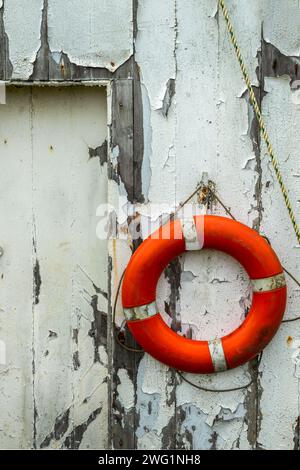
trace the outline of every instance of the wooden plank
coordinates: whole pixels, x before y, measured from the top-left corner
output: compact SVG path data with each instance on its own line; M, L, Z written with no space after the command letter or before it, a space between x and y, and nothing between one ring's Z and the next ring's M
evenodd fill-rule
M297 90L299 77L297 44L298 38L296 32L300 24L300 16L299 1L289 0L284 5L280 2L275 5L269 1L264 2L263 15L262 70L266 95L263 100L262 107L265 120L297 217L299 213L299 161L297 152L299 138L297 130L299 126L299 95ZM279 332L265 352L262 363L263 371L261 381L262 390L260 405L261 416L258 439L262 448L273 449L299 449L299 418L300 414L299 401L299 340L300 326L299 321L282 325ZM286 268L297 275L299 271L299 251L278 184L267 158L264 144L262 147L263 191L262 195L265 209L263 217L264 230ZM288 278L288 303L285 318L298 317L299 288Z
M31 446L33 433L33 404L32 400L33 386L32 353L33 341L32 300L33 271L32 266L32 220L31 197L32 190L31 173L31 138L30 94L25 89L7 90L7 104L0 106L0 245L3 249L3 255L0 259L0 341L5 342L6 356L0 365L0 393L1 397L0 418L0 446L4 449L23 449Z
M244 151L251 153L251 143L241 141L238 137L248 127L247 106L236 99L241 76L234 77L232 69L236 72L234 58L215 4L202 4L193 0L190 6L193 15L186 15L184 3L179 2L177 7L178 33L177 61L179 65L176 82L176 113L177 117L176 164L177 193L180 201L199 183L203 171L207 171L210 179L214 181L225 200L230 204L229 198L236 191L240 193L247 180L247 176L242 174L240 158ZM186 255L182 264L180 302L182 330L189 333L192 338L206 340L227 334L240 324L244 314L243 294L247 289L247 277L238 265L230 257L208 250ZM244 432L245 396L243 392L219 393L208 393L202 392L183 382L178 385L176 392L176 404L178 447L183 448L206 449L228 449L235 446L238 439ZM197 384L217 389L232 388L248 381L245 368L239 370L207 376L186 375ZM235 201L235 210L239 213L243 206L242 201ZM234 113L238 113L239 119L234 120ZM214 205L210 210L219 213Z
M112 113L109 173L115 196L109 202L114 202L117 210L121 198L125 201L133 202L134 198L133 155L133 128L134 124L133 117L133 80L115 80L112 86ZM111 375L112 379L111 402L111 446L116 449L135 449L135 429L137 416L135 406L136 372L136 361L133 353L123 350L116 342L112 340ZM112 295L111 304L113 304L119 280L122 270L121 258L126 257L126 244L120 240L112 239L110 243L111 269L111 289ZM125 335L125 342L133 347L134 343L128 331ZM123 321L121 308L116 322L120 328ZM109 334L113 336L113 327L111 323Z
M138 115L134 121L143 120L144 141L142 183L145 204L137 210L145 215L141 217L142 237L148 236L150 218L146 215L153 204L152 226L159 223L161 213L175 206L175 139L176 117L174 111L173 93L169 94L169 83L174 83L176 68L174 51L176 32L174 0L148 2L143 0L138 2L136 13L135 57L140 71L142 98L142 116ZM176 448L175 391L175 373L145 354L139 365L137 377L137 411L139 419L136 428L136 444L139 449ZM162 275L158 290L159 306L163 313L166 309L165 317L176 322L177 298L180 280L179 265L177 261ZM156 67L160 63L164 67Z
M7 406L2 408L1 444L4 448L17 447L103 447L107 447L107 433L99 430L107 428L107 360L106 341L107 307L107 240L98 240L96 236L97 217L96 213L97 205L107 199L107 177L106 164L99 153L100 145L106 138L106 89L84 87L73 89L33 89L27 88L9 88L7 106L1 107L1 149L3 182L1 240L4 249L1 300L1 308L4 336L9 330L9 339L20 335L16 325L22 324L22 335L14 345L6 344L9 362L1 368L3 397L7 396ZM82 109L88 109L86 119L82 119ZM16 288L20 296L17 306L15 300ZM7 316L10 311L15 316L10 320ZM15 136L22 140L22 152L18 141ZM16 189L16 175L18 175L18 189ZM12 414L9 403L15 408ZM62 399L52 400L56 395Z
M258 439L261 446L268 449L297 449L299 445L298 427L299 405L299 369L298 365L300 325L299 321L297 322L284 324L263 355L261 385L262 389L260 405L261 420ZM298 151L299 139L297 129L299 125L298 104L293 101L293 97L288 77L282 77L281 79L265 78L265 89L268 94L263 101L263 110L270 136L279 159L280 164L293 204L297 211L300 196L298 179L299 169ZM279 257L288 270L297 275L299 271L300 257L300 251L273 171L264 157L263 162L263 199L265 209L263 219L263 227ZM296 318L299 314L299 306L300 291L294 282L288 279L288 303L285 318ZM265 152L265 146L262 146L262 152Z
M107 388L107 353L105 347L106 328L102 326L107 314L106 271L107 242L96 238L96 211L98 204L106 202L107 173L100 166L98 157L90 159L89 147L98 147L106 138L106 94L100 89L83 87L77 88L27 89L31 96L31 150L32 154L34 295L33 316L33 367L34 435L33 446L37 448L82 448L106 446ZM83 116L82 109L87 110Z
M28 8L25 16L16 10L16 1L0 2L0 79L11 77L13 62L15 78L42 80L113 80L108 162L104 137L104 93L97 90L9 90L9 105L0 108L1 219L0 244L5 250L0 262L0 341L7 341L7 365L0 365L1 393L6 405L0 409L0 445L5 448L95 448L111 446L118 449L140 448L249 449L299 449L299 323L285 324L265 352L259 373L251 365L217 376L192 378L197 382L219 388L246 383L251 376L255 383L248 391L225 394L205 394L179 381L174 372L146 355L136 356L113 344L112 332L112 304L120 277L132 253L146 233L149 204L166 204L156 208L157 215L184 198L207 170L218 191L239 220L268 235L284 264L296 274L299 269L299 253L275 178L269 166L240 73L217 3L179 0L126 1L122 18L125 27L98 55L98 45L90 42L87 24L99 38L106 34L93 0L86 16L83 7L66 16L69 5L59 6L59 1L35 0L36 9ZM299 0L252 2L234 0L228 3L237 35L296 209L299 200L298 135L298 92L292 83L300 78L297 34L300 18ZM166 321L179 333L201 338L228 332L240 323L250 301L247 275L231 260L219 254L202 253L175 260L162 276L158 289L158 303ZM106 241L95 238L97 204L108 200L115 207L128 202L136 205L119 233L124 239ZM288 317L297 316L299 289L289 282ZM109 35L115 28L114 2L105 2ZM63 26L73 19L84 34L74 39ZM133 244L128 227L131 222L143 231ZM123 319L120 301L117 310L117 324L120 329ZM19 36L24 20L30 25L25 38ZM224 214L215 203L209 210ZM135 345L126 331L125 342ZM121 36L125 42L120 50Z
M7 34L5 29L4 16L4 8L5 6L3 0L0 4L0 80L6 80L10 78L12 73L12 67L11 63L9 59L9 42Z
M219 145L217 187L223 198L239 220L254 229L260 231L263 208L261 197L261 165L260 142L259 134L249 102L245 84L242 78L238 62L231 44L222 14L219 11L219 85L220 103L218 109ZM236 2L230 3L230 12L250 75L252 83L256 88L258 101L262 98L260 77L257 72L259 63L258 52L261 42L260 2L255 1L250 4ZM244 449L257 447L257 435L260 417L259 404L260 390L259 375L255 367L256 361L243 366L245 373L243 382L247 383L250 378L254 381L253 385L244 392L237 413L241 410L242 418L241 432L232 439L233 446ZM239 303L241 315L239 322L246 315L250 305L251 297L249 286L243 270L240 277L245 285L240 284L240 299L236 298L235 311L239 312L237 306ZM229 421L227 428L233 423ZM231 295L228 291L227 297Z

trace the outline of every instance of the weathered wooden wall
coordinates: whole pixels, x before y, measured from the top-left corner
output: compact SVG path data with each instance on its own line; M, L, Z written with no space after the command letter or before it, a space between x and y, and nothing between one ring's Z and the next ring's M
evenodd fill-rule
M32 103L17 116L8 105L1 107L0 138L1 192L0 243L6 250L0 262L0 336L8 345L8 364L0 366L1 396L0 447L74 447L234 449L299 449L299 384L300 322L284 324L265 352L258 373L253 364L216 376L192 378L196 381L218 387L235 386L254 378L252 387L244 391L217 394L200 392L181 382L174 372L146 355L126 353L112 343L111 310L117 283L134 247L125 225L120 238L97 246L92 233L74 236L66 231L64 217L58 209L63 200L53 200L52 219L44 214L44 203L52 207L51 195L58 180L62 191L70 191L73 208L67 215L70 219L76 208L81 215L78 227L80 233L95 223L95 207L87 204L91 183L108 190L96 200L118 206L119 201L135 203L137 229L145 227L147 209L154 204L175 205L189 194L205 170L238 219L268 236L285 266L295 273L299 272L300 255L278 186L259 136L246 91L216 0L86 0L33 0L25 8L22 0L1 0L0 5L0 79L8 81L81 81L105 80L109 87L108 115L109 139L107 163L103 148L97 152L106 179L93 172L76 176L86 165L80 159L72 164L72 181L61 177L69 172L70 158L77 151L66 147L59 160L51 163L37 158L29 141L30 161L14 153L5 155L5 129L9 132L9 123L24 133L36 118L35 149L39 144L39 126L47 126L47 109L32 115L33 102L41 91L18 91L20 99ZM263 112L299 221L300 171L298 127L300 123L299 69L300 59L300 5L298 0L260 1L228 0L228 6ZM230 258L214 252L201 252L174 261L162 277L159 288L159 304L167 320L180 332L192 332L194 338L206 338L228 332L240 323L249 304L249 283L246 275ZM72 242L72 254L53 252L51 262L62 264L58 277L73 282L75 287L57 293L49 260L47 240ZM299 314L300 291L289 281L289 300L286 316L290 318ZM91 295L88 302L75 294L78 284ZM89 279L78 267L91 266L93 283ZM212 204L211 213L223 213L218 204ZM120 327L124 319L118 306L117 321ZM58 91L54 88L43 92L55 97ZM78 312L75 327L69 313ZM56 332L58 336L47 338L47 331ZM99 130L99 141L93 144L94 148L103 143ZM73 202L74 187L81 187ZM86 321L77 323L81 311ZM62 302L53 302L53 291ZM66 111L58 107L57 116Z

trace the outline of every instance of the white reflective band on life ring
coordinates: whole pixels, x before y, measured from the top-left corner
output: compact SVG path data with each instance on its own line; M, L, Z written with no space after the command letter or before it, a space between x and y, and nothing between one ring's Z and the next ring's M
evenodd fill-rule
M156 315L158 311L155 300L154 302L151 303L146 305L130 308L125 308L123 309L124 313L124 315L127 321L142 320L152 316Z
M180 220L183 234L185 241L185 245L186 251L194 251L199 250L203 247L203 243L200 243L197 232L197 230L194 219L193 217L189 218L184 218Z
M275 290L282 287L286 286L286 282L284 273L280 273L280 274L271 277L252 280L251 281L253 292L267 292Z
M216 372L221 372L227 370L227 365L221 339L217 339L209 341L208 340L208 344L212 361L215 373Z

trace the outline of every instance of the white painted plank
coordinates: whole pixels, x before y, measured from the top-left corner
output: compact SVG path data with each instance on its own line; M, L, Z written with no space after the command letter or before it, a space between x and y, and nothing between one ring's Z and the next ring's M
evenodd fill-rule
M106 136L106 90L84 87L60 89L34 89L32 102L33 122L33 173L34 201L33 208L35 227L36 258L40 265L41 286L39 300L34 309L35 379L34 393L37 415L36 432L37 446L54 447L64 445L68 447L78 447L83 437L76 428L89 421L91 415L93 421L107 415L107 384L103 382L107 375L106 350L100 345L100 319L105 323L107 311L107 299L97 291L96 286L105 292L107 287L107 242L96 238L96 210L98 205L107 201L107 179L105 168L100 168L99 158L89 159L88 147L96 147L102 144ZM105 447L107 440L107 428L99 429L90 444L98 442L97 447ZM90 432L87 425L84 447L88 446L88 436ZM63 432L55 431L60 420Z
M266 350L263 360L263 373L261 381L262 393L260 408L261 416L261 430L259 436L259 441L262 447L269 449L294 449L294 427L299 415L299 375L292 357L297 351L297 342L300 336L300 322L295 322L283 325L271 344ZM300 193L297 175L300 171L298 154L299 142L298 128L300 119L299 106L293 102L289 81L287 77L276 79L266 79L265 89L268 93L263 102L263 110L269 132L298 220L299 220L299 205ZM263 174L263 191L264 207L263 228L284 266L295 275L299 272L300 252L274 172L268 159L264 145ZM288 304L285 317L292 318L299 315L299 288L288 278Z
M264 37L266 41L271 43L276 47L284 54L291 56L299 56L300 48L298 30L300 22L300 5L298 0L287 0L275 3L270 0L265 0L262 2L263 22L263 27Z
M7 91L7 104L0 107L0 245L5 252L0 259L0 340L6 343L6 359L0 365L0 447L4 449L27 448L31 446L33 433L32 372L32 242L31 180L30 95L21 89Z
M170 211L175 205L175 184L176 179L175 170L175 129L176 125L173 100L166 97L170 84L172 88L176 75L175 45L176 41L176 12L174 0L149 2L144 0L139 0L137 21L138 31L136 42L136 60L140 69L140 77L142 86L143 102L144 136L145 140L144 153L144 161L150 161L150 173L143 175L144 180L149 182L149 205L136 208L142 214L152 214L152 224L149 225L149 218L145 215L141 221L143 239L154 229L154 225L159 223L159 216L164 212ZM170 422L174 416L175 411L174 402L174 377L167 367L155 361L146 354L139 365L137 380L137 400L136 407L139 414L139 423L136 431L137 445L140 449L174 447L175 443L175 435L170 435ZM163 279L161 287L157 295L168 302L170 291L167 279Z
M158 0L150 2L146 0L138 0L138 32L136 42L136 60L140 68L140 77L142 85L145 146L144 157L146 161L150 160L150 175L143 175L150 178L149 200L154 204L165 204L174 206L175 200L175 177L174 173L175 161L174 141L175 135L175 124L174 105L169 110L167 118L163 116L162 109L168 81L175 79L176 67L174 52L176 37L175 8L173 0L168 0L162 3Z
M7 448L30 446L35 433L37 447L43 443L45 447L76 446L83 448L107 447L107 352L103 343L99 348L91 326L100 311L107 312L106 296L96 292L95 286L105 291L107 282L107 245L95 239L96 206L107 198L106 163L101 169L97 158L88 161L88 145L94 148L102 143L105 134L104 97L101 91L77 90L34 91L33 108L29 103L30 91L18 90L8 96L11 104L0 109L1 214L0 246L4 244L5 254L0 260L0 322L0 338L14 338L13 348L8 340L8 361L6 367L0 366L1 392L6 404L0 411L0 444ZM195 186L205 170L216 183L218 192L241 221L266 233L286 266L296 274L299 270L299 253L278 187L263 148L255 155L249 128L253 118L244 94L245 88L221 14L217 15L217 1L169 0L164 2L139 0L136 56L142 84L144 136L143 188L147 203L136 208L140 212L148 211L150 203L164 203L166 207L156 207L157 215L183 199ZM138 367L136 401L134 384L125 369L119 370L118 394L126 414L137 413L140 419L136 430L137 446L144 449L176 446L190 448L248 448L256 445L256 436L249 438L249 427L256 425L248 411L254 407L250 393L204 394L183 383L177 386L175 411L174 374L145 354ZM132 1L65 1L49 0L49 42L52 52L64 51L72 61L80 65L103 67L113 71L132 55ZM227 257L213 252L187 255L181 262L181 286L175 306L184 333L192 328L195 337L204 338L225 334L240 323L243 311L249 303L248 278L239 266ZM260 372L257 421L258 445L266 449L277 448L289 449L296 445L295 424L299 414L299 324L294 322L283 326L265 352ZM257 71L262 21L264 37L284 54L299 55L299 1L292 0L284 2L228 0L228 5L253 85L258 85ZM298 216L299 185L298 138L299 105L296 94L291 92L288 78L265 79L264 114ZM26 10L19 0L5 0L4 25L9 38L9 55L14 68L14 78L28 79L40 43L42 0L35 0ZM247 383L248 366L224 374L192 378L202 384L223 388ZM111 241L109 253L114 266L112 284L114 293L121 274L130 256L130 241ZM34 328L31 314L32 270L38 258L42 282L38 303L34 309ZM298 315L299 290L289 281L288 318ZM162 275L158 291L158 301L163 313L171 295L170 285ZM34 394L37 416L34 431L31 370L32 338L36 348ZM33 183L36 250L32 254L31 193ZM118 203L118 187L112 180L108 188L110 202ZM260 201L260 157L263 161L263 195ZM174 99L168 100L166 93L172 91L176 79ZM33 154L30 148L30 120L32 120ZM120 305L117 314L118 326L123 320ZM144 237L147 229L145 216L142 221ZM33 181L30 172L33 155ZM224 213L214 206L213 213Z
M233 214L240 221L255 229L259 228L260 211L259 200L260 196L259 191L259 149L256 158L252 131L252 124L253 114L248 102L246 88L234 50L230 40L226 25L221 10L219 16L219 45L217 99L217 127L218 141L217 156L211 156L217 161L216 178L216 188L226 205L231 208ZM252 84L258 85L256 74L258 63L257 54L260 47L261 37L260 2L254 1L250 3L244 1L229 2L231 18L244 60L250 75Z
M25 7L23 0L6 0L4 7L4 22L5 30L8 36L9 44L9 57L13 67L13 78L25 80L29 78L33 71L33 64L40 45L40 32L42 16L43 0L31 0L30 7Z
M183 191L192 190L201 179L202 172L207 171L210 179L214 181L225 202L235 209L235 214L248 224L255 215L248 215L255 183L255 174L251 178L242 171L244 159L253 157L252 145L248 135L248 114L247 103L239 97L245 88L227 34L221 13L217 14L216 4L180 1L178 5L178 47L177 58L178 64L176 108L177 123L176 148L176 164L177 192L182 200ZM184 325L184 330L192 329L194 339L209 339L222 336L234 330L243 320L245 309L250 304L249 281L244 271L231 257L209 251L186 255L183 263L182 284L180 295L181 321ZM246 392L219 393L215 394L200 392L183 383L177 389L177 406L180 411L179 432L184 438L184 446L199 449L230 449L238 446L243 439L245 449L249 447L246 436L247 429L244 424L246 413L245 402ZM247 366L227 373L207 376L188 376L191 380L214 389L231 388L249 381ZM246 57L251 56L251 66L256 52L255 47L259 41L252 42L254 37L259 39L260 29L256 22L256 13L244 1L241 6L234 3L235 20L239 25L239 32L244 30L240 21L241 11L254 20L250 28L256 32L250 43L245 30L241 41L246 47ZM213 213L223 213L216 206Z
M62 51L68 55L70 60L78 65L98 67L104 67L113 72L132 55L132 0L126 0L88 0L84 2L77 0L67 0L63 2L56 0L49 0L49 44L52 51L58 53Z

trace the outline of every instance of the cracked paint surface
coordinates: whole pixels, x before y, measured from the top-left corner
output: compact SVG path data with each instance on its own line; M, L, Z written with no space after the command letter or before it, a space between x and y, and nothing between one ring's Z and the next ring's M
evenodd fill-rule
M20 0L5 0L4 11L4 20L5 30L9 39L9 55L13 70L12 77L16 79L28 79L32 73L33 69L33 64L35 57L40 45L40 27L42 16L43 0L32 0L30 8L21 8L21 4ZM25 34L19 34L21 30Z
M12 234L6 226L0 233L4 240L11 236L15 253L1 259L1 317L6 317L1 337L8 337L15 331L11 311L23 320L22 311L32 310L33 316L24 318L24 327L31 333L32 345L22 339L14 352L8 347L9 361L5 368L1 367L1 394L16 415L13 421L0 409L1 424L0 439L7 446L55 448L97 448L101 447L155 449L159 448L208 449L299 449L299 323L285 324L265 351L258 372L254 362L227 373L187 377L201 385L218 389L234 387L254 381L247 390L227 393L205 393L191 387L170 370L145 354L132 355L112 342L111 310L119 279L133 251L147 233L147 215L151 202L173 207L188 195L206 171L215 183L217 191L239 220L267 235L283 263L293 273L299 272L299 249L296 245L283 202L250 106L245 86L216 1L157 0L89 1L83 6L80 1L35 0L24 14L17 0L4 0L0 7L0 40L7 52L1 55L0 73L18 79L108 79L113 81L113 109L108 119L111 136L93 135L81 146L86 160L68 165L63 158L54 166L60 141L49 142L49 161L26 163L9 145L13 135L8 126L0 127L0 148L3 152L7 177L2 212L15 196L14 174L23 175L17 180L23 195L33 194L33 200L20 199L12 217L16 228ZM228 4L235 28L265 120L295 207L299 204L299 83L299 43L300 9L298 0L284 2L232 0ZM202 339L224 335L239 325L248 311L251 300L248 277L238 263L219 253L207 251L175 259L162 275L158 289L158 304L165 321L179 334ZM142 237L134 244L122 219L122 239L97 247L97 257L90 255L92 237L83 235L94 217L96 186L100 197L117 207L121 196L136 205L130 218ZM38 133L46 123L46 109L40 109L37 114L29 96L20 91L17 96L23 107L16 125L22 142L31 130L21 124L38 118L39 126L31 141L38 145ZM289 295L286 317L296 317L300 290L288 279ZM49 218L56 228L53 244L49 249L48 236L39 227L50 224L43 213L46 198L51 209ZM126 343L136 347L124 325L119 301L116 319L119 333ZM68 212L64 192L70 196L75 187L79 188L64 227L58 222L61 211ZM23 226L32 216L32 200L34 205L35 231L23 236ZM216 201L211 201L209 212L225 215ZM48 190L54 187L53 167L59 190L54 200ZM26 396L9 392L19 384L25 389ZM35 376L33 384L23 379L24 371ZM29 294L15 301L16 288ZM73 186L65 183L65 174L72 175ZM70 263L73 267L72 284L68 278ZM75 93L78 106L83 106L79 96ZM6 118L15 119L8 108ZM26 34L20 34L26 20ZM36 195L43 190L43 202ZM80 218L73 218L79 208ZM30 153L30 145L22 150Z
M283 228L276 223L281 217L270 215L281 197L271 172L245 92L245 87L228 39L225 26L217 12L216 2L208 2L204 5L179 0L165 3L158 20L147 2L139 1L136 46L136 57L139 65L144 96L144 123L145 147L150 160L150 202L177 203L185 197L200 179L204 169L215 182L226 203L241 221L264 233L287 233L292 237L287 220ZM253 364L216 376L191 378L205 385L226 388L253 380L253 384L248 390L226 394L204 394L177 380L165 381L171 372L161 365L152 375L151 401L143 388L145 356L140 363L136 388L139 417L137 432L137 446L144 449L148 446L219 449L241 448L293 448L297 431L298 401L295 382L295 395L291 394L288 415L282 409L274 419L271 380L263 369L279 363L265 354L262 369L257 372ZM180 286L176 285L177 274L169 269L170 277L162 278L159 285L158 300L162 314L170 326L174 315L180 331L191 336L224 334L238 326L247 312L251 301L248 278L237 264L218 254L209 253L185 257L181 262ZM279 76L282 70L295 80L297 59L285 58L276 53L278 72L272 68L265 44L272 30L272 18L282 16L281 6L274 12L274 5L267 1L263 8L258 1L250 4L246 2L231 2L230 7L241 46L260 102L263 110L270 93L276 103L278 92L281 97L284 89L268 91L268 76ZM281 126L281 114L278 107L272 111L275 123L267 113L266 119L275 133ZM282 53L300 55L294 50L286 50L281 29L276 46ZM150 36L154 28L158 42L165 45L162 60ZM281 248L281 255L287 262L293 258L292 264L297 272L298 253L284 255ZM287 352L280 347L279 334L272 343L280 355ZM294 178L286 171L292 193L296 190ZM278 431L282 418L286 424L275 440L272 435ZM291 28L286 41L296 40L295 29ZM292 286L291 305L298 299L296 289ZM214 203L211 209L213 213L222 214L222 210ZM290 374L281 366L283 383ZM154 57L162 67L153 69ZM291 129L288 134L290 139L297 134ZM293 165L293 174L298 174L298 167ZM292 244L287 242L281 246L285 249ZM288 111L295 117L296 109ZM292 89L286 95L291 99ZM163 422L166 415L169 423ZM286 125L292 125L288 118Z
M107 386L108 363L106 338L108 305L107 282L107 243L94 237L97 221L96 210L100 202L106 202L107 178L96 158L89 159L89 148L96 148L105 140L107 127L106 106L106 92L104 88L64 89L58 88L51 90L45 88L15 87L7 89L9 105L1 110L1 155L5 178L7 198L12 199L13 175L19 174L20 197L15 195L14 223L16 230L26 220L23 230L23 244L19 243L17 233L13 243L21 247L7 252L6 266L1 283L1 306L4 310L3 321L8 352L7 375L2 378L4 367L0 366L2 397L6 406L2 406L0 439L2 448L87 448L107 447ZM22 302L12 301L11 282L22 295ZM85 126L80 118L83 107L89 111L90 118ZM16 135L22 139L22 153L14 150ZM20 272L22 283L12 272L13 268ZM7 226L12 227L12 220L7 219ZM1 234L8 240L5 229ZM19 331L14 329L18 324L22 326ZM91 429L96 423L98 430ZM19 270L18 263L24 264Z
M132 0L100 0L88 0L84 3L79 0L69 0L62 2L58 0L49 0L49 44L52 51L63 51L69 56L71 61L82 66L104 67L111 71L115 70L127 60L132 54ZM66 28L66 17L68 22L71 28Z
M131 0L125 0L121 2L104 0L100 1L90 0L84 4L77 0L69 0L63 3L55 0L48 0L47 3L49 40L48 45L53 54L53 60L55 60L55 55L63 53L68 56L70 61L78 66L103 68L113 72L130 58L132 54L132 9ZM30 8L21 8L21 0L6 0L4 7L4 27L9 39L9 54L13 69L13 79L27 80L32 74L34 62L42 39L40 29L45 1L41 0L32 0ZM26 31L26 34L19 34L20 31ZM66 24L72 25L66 28Z

